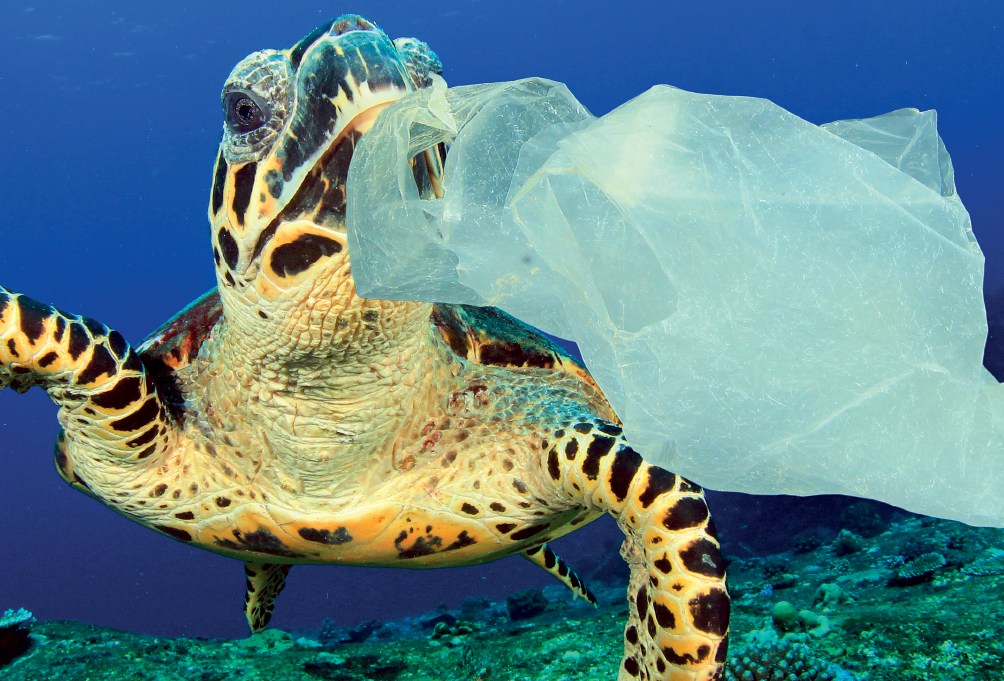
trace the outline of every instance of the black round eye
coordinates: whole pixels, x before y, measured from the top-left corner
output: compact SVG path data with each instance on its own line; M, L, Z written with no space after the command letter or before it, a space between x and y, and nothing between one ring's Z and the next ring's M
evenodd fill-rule
M271 113L267 104L255 93L241 89L226 92L223 99L223 105L227 127L234 133L247 133L263 126L267 121Z

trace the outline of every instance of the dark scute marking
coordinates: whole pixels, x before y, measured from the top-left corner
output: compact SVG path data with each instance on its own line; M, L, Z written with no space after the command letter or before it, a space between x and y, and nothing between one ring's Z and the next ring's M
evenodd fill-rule
M690 543L687 547L680 551L680 558L685 568L692 572L720 579L724 578L725 572L725 562L721 555L719 547L709 540L701 537Z
M511 534L511 538L518 541L521 540L526 539L540 533L548 528L548 524L541 525L531 525Z
M188 542L193 541L190 533L183 529L153 524L151 526L155 529L175 538Z
M218 248L214 246L213 250L214 256L214 261L217 267L219 267L221 263L221 259Z
M194 520L194 513L190 511L185 511L174 514L176 518L184 520Z
M654 561L653 565L663 573L668 574L672 569L672 564L665 555Z
M469 536L466 530L462 530L457 539L442 550L446 551L450 551L462 548L477 543L475 539Z
M214 176L212 191L212 211L215 216L218 213L223 203L225 182L228 167L223 154L222 150L218 155Z
M557 556L549 549L545 548L544 555L545 565L548 570L553 569L557 562Z
M85 317L81 317L80 320L94 339L98 338L107 334L107 330L105 326L99 322L93 319Z
M266 313L261 310L258 310L257 312L261 319L268 319L268 317Z
M582 471L590 480L594 480L598 477L601 458L609 453L615 441L615 438L604 436L594 436L587 448L586 456L582 464Z
M588 434L592 429L592 424L586 423L578 423L573 426L573 430L581 434Z
M579 588L582 584L575 572L570 572L569 580L573 587Z
M242 551L248 551L295 558L301 557L301 554L290 550L280 539L264 528L260 528L244 536L240 530L232 530L236 542L228 539L216 539L215 544L223 548Z
M631 657L626 657L623 662L624 669L633 677L638 677L640 673L640 669L639 664L635 658Z
M467 336L467 331L455 314L453 305L435 305L430 319L441 332L455 354L460 357L466 358L468 353Z
M667 511L662 521L665 528L671 531L677 531L699 526L708 518L709 512L705 501L699 497L684 497L677 500Z
M559 559L558 564L558 571L559 575L563 577L567 576L570 571L565 563Z
M548 471L551 478L556 481L560 479L560 471L557 453L555 449L550 449L548 456Z
M506 511L506 507L502 504L498 502L492 502L489 507L494 511L501 513Z
M648 611L648 598L646 586L642 586L639 590L636 596L636 603L639 619L645 619Z
M50 365L58 358L58 353L51 351L39 359L37 363L39 367L44 368L48 367Z
M7 343L8 349L12 356L16 358L20 356L16 349L16 345L15 341L12 337Z
M153 454L156 450L156 444L153 444L141 452L137 455L137 459L143 459L148 457Z
M273 198L278 199L282 192L284 182L281 175L276 169L272 169L267 171L264 177L264 180L268 188L269 193Z
M322 257L334 255L342 250L341 244L333 239L314 234L307 233L301 235L294 241L277 247L271 254L270 265L274 272L283 277L296 275L308 269L311 265Z
M57 315L54 329L53 338L56 343L60 343L67 326L66 318Z
M715 656L715 662L724 663L727 659L729 643L729 636L727 633L721 641Z
M117 370L117 363L110 353L103 344L94 345L94 348L91 359L88 364L78 375L75 382L78 385L85 385L91 383L103 375L114 376Z
M657 601L652 601L652 607L659 625L665 629L674 629L676 625L675 615L665 606Z
M631 447L624 447L617 452L611 467L609 480L610 488L616 497L618 501L623 501L626 497L631 484L643 461L641 456Z
M235 172L235 190L232 207L239 224L243 226L245 223L245 214L249 205L254 186L254 182L256 174L257 163L252 162L244 165Z
M480 348L479 359L481 364L495 366L550 368L554 365L554 358L549 354L541 352L534 352L515 342L496 341L483 344Z
M90 338L81 324L75 322L70 325L70 333L68 349L72 359L77 360L90 344Z
M108 336L108 344L117 359L121 360L125 358L129 347L123 336L118 331L111 331Z
M226 281L230 287L235 287L236 283L231 273L228 271L226 271L224 277Z
M542 544L538 544L528 548L524 550L527 556L532 556L539 552L543 548L544 548Z
M131 448L137 448L150 442L158 435L158 427L155 425L140 436L127 442L127 445Z
M54 449L54 453L55 463L59 471L66 473L68 461L65 451L61 445L58 441Z
M706 533L710 536L716 540L719 540L717 530L714 522L714 518L709 518L708 522L705 529Z
M643 509L649 507L657 498L663 494L673 490L676 483L676 474L655 466L650 466L648 473L648 484L644 492L640 495L639 500Z
M217 507L223 508L228 507L232 503L230 499L222 496L215 498L215 503Z
M656 665L657 669L660 674L664 673L666 669L666 665L664 660L660 656L656 661ZM724 677L720 676L716 676L716 681L718 681Z
M20 320L20 328L33 345L44 332L44 320L54 312L52 307L23 295L17 298Z
M89 485L74 471L74 481L85 489L90 489ZM141 504L146 503L141 501Z
M151 496L156 497L160 497L166 492L168 488L168 484L161 483L156 486L151 492Z
M140 408L131 414L115 421L111 424L113 429L119 431L135 431L149 424L159 414L159 408L156 400L151 398L146 401Z
M4 289L0 288L0 319L4 314L11 298L9 294Z
M350 542L354 539L344 526L336 529L333 533L327 529L301 528L298 531L299 536L308 541L329 545L342 545Z
M130 376L120 380L109 390L92 397L91 401L95 406L105 409L121 410L142 398L140 377Z
M232 269L237 267L239 256L239 248L235 239L227 228L221 227L217 234L217 238L225 263Z
M597 425L597 429L605 434L613 436L619 435L623 432L622 428L612 423L605 422Z
M408 537L408 532L402 531L395 540L395 546L398 550L398 559L407 559L434 554L441 547L442 541L441 537L437 536L418 536L410 548L402 548L402 543Z
M628 627L625 633L625 637L628 642L633 645L637 645L638 641L638 636L636 627L632 625Z
M515 529L516 525L515 523L497 523L496 528L501 534L506 534Z
M695 493L699 493L703 492L703 488L695 483L686 479L681 477L680 480L680 485L679 492Z
M527 493L527 488L526 484L522 481L517 479L514 479L512 484L515 489L519 492L524 494Z
M122 366L123 370L134 371L138 372L142 370L144 366L140 358L134 349L130 348L128 356Z
M254 260L258 258L267 244L269 243L276 233L278 225L278 218L272 221L261 233L256 243L251 259Z
M321 26L320 26L298 42L291 51L290 56L290 60L293 70L298 69L304 53L315 42L329 31L335 20L336 19L332 19Z
M718 636L724 636L728 629L730 617L730 599L726 592L719 588L713 588L709 593L700 595L688 602L695 626L702 631Z
M476 515L479 513L478 508L466 502L464 502L461 508L463 512L464 512L470 515Z

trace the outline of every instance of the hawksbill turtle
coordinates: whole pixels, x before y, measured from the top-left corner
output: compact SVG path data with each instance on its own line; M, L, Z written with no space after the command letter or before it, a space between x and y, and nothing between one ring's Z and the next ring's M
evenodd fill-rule
M353 149L383 108L443 70L433 51L416 39L391 39L370 21L350 14L324 24L287 50L260 50L237 64L224 85L222 103L226 120L213 174L209 211L218 286L180 312L136 348L103 324L0 288L0 389L42 387L60 407L54 463L66 483L166 536L246 562L246 618L253 632L266 627L289 568L298 562L423 568L477 564L520 553L586 598L592 598L578 577L548 548L546 543L609 512L626 535L621 552L631 569L621 679L722 679L728 643L729 605L723 558L701 487L648 462L626 442L617 417L585 367L537 331L495 308L363 299L355 291L347 248L345 184ZM440 197L446 147L438 146L412 158L413 177L423 198Z

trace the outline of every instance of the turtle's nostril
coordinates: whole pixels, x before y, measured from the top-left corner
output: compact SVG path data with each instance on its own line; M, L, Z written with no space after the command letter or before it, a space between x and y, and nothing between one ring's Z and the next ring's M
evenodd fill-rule
M376 28L375 25L362 17L357 15L344 15L336 20L329 31L330 35L336 36L353 31L364 30L372 30Z

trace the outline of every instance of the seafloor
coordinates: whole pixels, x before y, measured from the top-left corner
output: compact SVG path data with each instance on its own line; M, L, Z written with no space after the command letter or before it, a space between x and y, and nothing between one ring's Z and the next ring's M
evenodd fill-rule
M772 678L785 651L805 664L785 662L786 675L799 680L1004 680L1004 532L931 519L902 517L888 525L860 504L839 535L809 532L794 538L792 551L770 557L730 558L729 583L733 594L731 678ZM520 592L503 604L470 598L460 610L439 610L399 622L374 622L344 630L327 621L319 632L287 632L271 630L245 640L165 639L65 621L35 623L28 650L0 669L0 679L15 681L173 681L289 681L433 680L566 681L615 679L621 654L623 625L627 611L621 572L608 567L593 570L594 588L602 604L597 609L571 598L558 584L541 592Z

